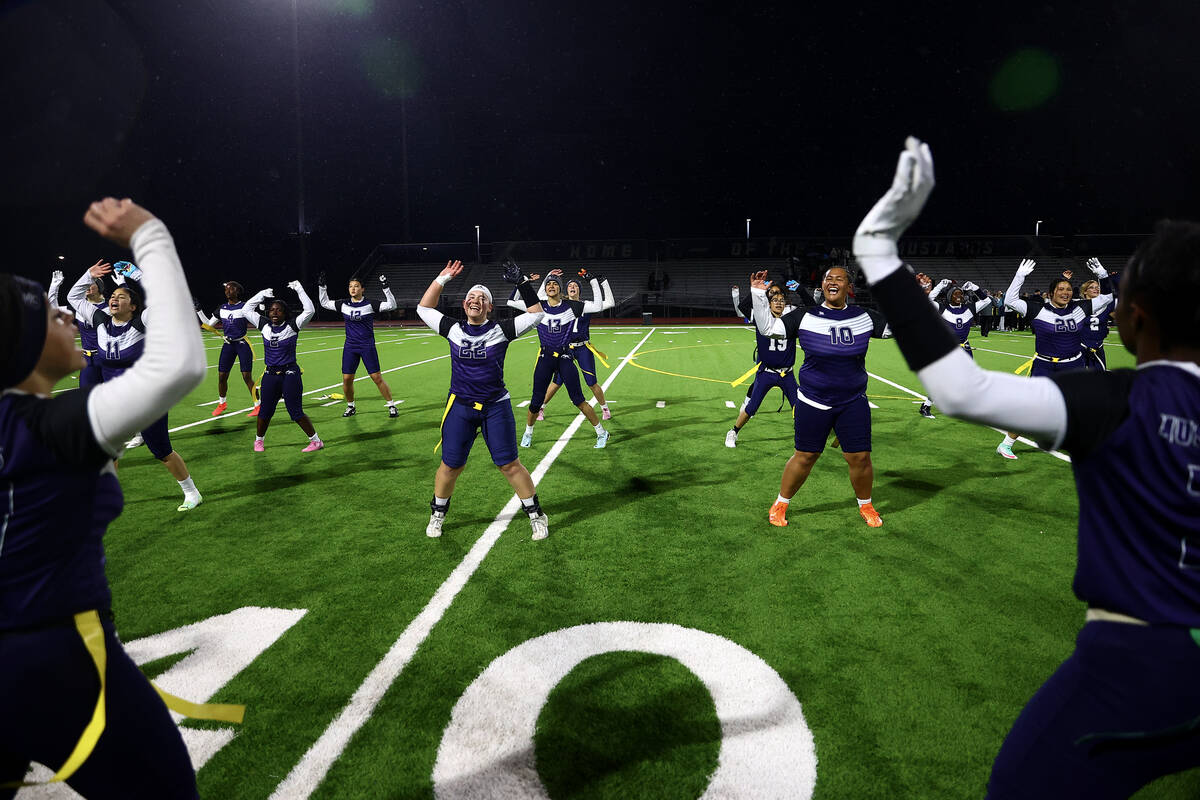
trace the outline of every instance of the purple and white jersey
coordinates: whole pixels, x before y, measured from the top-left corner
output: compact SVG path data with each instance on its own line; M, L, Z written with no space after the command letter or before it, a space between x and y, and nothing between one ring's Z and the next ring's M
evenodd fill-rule
M590 325L591 313L582 313L576 318L569 340L572 343L580 343L590 341Z
M947 304L939 304L940 315L954 333L959 343L965 343L968 339L970 328L979 312L991 304L990 298L984 297L974 302L960 306L954 306Z
M0 630L37 625L91 609L107 610L112 603L105 576L102 537L108 524L120 514L124 502L110 456L98 446L88 421L87 404L91 386L50 399L9 391L0 396L0 566Z
M1059 308L1047 301L1042 304L1040 308L1033 302L1029 302L1030 308L1031 326L1035 335L1035 348L1037 355L1045 359L1055 359L1064 360L1077 357L1081 354L1082 333L1091 312L1091 301L1081 301L1073 300L1064 308Z
M556 306L551 306L545 301L541 302L544 314L537 326L539 341L544 348L557 352L565 352L570 341L575 323L583 313L584 302L565 299Z
M785 316L785 325L794 327L796 337L805 354L805 359L796 376L802 399L828 406L845 404L864 394L868 379L864 362L871 337L880 337L886 324L882 317L860 307L849 305L838 310L823 305L815 308L793 312L790 323Z
M245 304L244 301L232 304L225 302L210 318L210 325L213 319L219 320L222 326L222 331L225 338L230 341L237 341L245 337L248 325L246 318L242 313Z
M1094 349L1102 346L1109 332L1110 314L1114 307L1110 304L1100 311L1089 316L1081 334L1081 341L1084 346Z
M249 323L260 330L264 345L264 366L278 368L297 363L296 347L300 330L311 320L316 312L311 300L301 288L296 291L300 299L303 309L298 315L277 325L273 324L268 315L260 315L250 307L244 306L240 312ZM300 287L297 282L294 287Z
M390 288L383 289L386 299L382 302L370 300L364 297L360 302L349 299L330 300L325 286L318 286L319 301L323 308L339 312L342 316L345 324L346 346L351 349L367 349L375 346L374 329L374 319L377 312L394 310L398 306Z
M96 328L92 325L92 321L95 311L101 311L107 307L107 303L88 303L94 310L88 318L84 318L76 316L75 323L79 333L81 350L90 351L95 351L99 350Z
M97 336L98 354L105 380L108 380L120 374L133 365L142 354L145 346L145 329L141 314L135 314L129 322L122 324L113 320L106 310L98 310L94 321Z
M500 321L489 320L480 325L473 325L465 321L451 319L435 309L419 307L418 312L424 322L450 342L451 376L450 392L460 398L475 402L493 402L510 397L503 380L504 360L509 343L536 325L541 317L540 313L524 313L512 319Z
M1062 447L1071 453L1079 500L1079 540L1074 592L1091 606L1129 615L1154 624L1169 624L1200 628L1200 367L1188 362L1158 361L1141 364L1136 370L1066 373L1053 377L1067 404L1068 424Z
M762 367L774 370L791 369L795 366L796 348L796 341L794 337L781 338L769 337L760 332L756 328L756 359ZM784 315L796 309L791 306L785 306Z

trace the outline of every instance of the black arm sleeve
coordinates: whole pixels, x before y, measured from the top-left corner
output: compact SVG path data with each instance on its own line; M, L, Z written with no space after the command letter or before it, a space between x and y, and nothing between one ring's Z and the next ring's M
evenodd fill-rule
M443 316L440 320L438 334L443 337L448 337L452 328L459 322L447 316Z
M958 348L956 339L916 281L911 267L896 270L871 288L910 369L918 371Z
M94 312L90 323L93 328L99 328L110 320L111 320L111 316L103 309L98 309Z
M883 338L883 333L888 324L887 319L880 312L870 309L864 309L870 317L873 323L874 327L871 334L871 338Z
M1074 457L1085 458L1111 435L1129 415L1129 396L1137 371L1130 369L1120 369L1106 372L1085 370L1071 371L1051 376L1051 380L1057 385L1063 396L1067 410L1067 429L1061 447Z
M798 335L800 323L807 311L805 308L798 308L784 315L780 318L785 327L785 330L789 338L794 338Z
M516 318L514 317L505 320L501 320L498 324L503 334L507 340L511 341L517 338L515 327L515 322Z
M576 318L579 318L584 314L584 301L568 300L567 303L572 310Z
M537 294L537 290L532 281L524 281L516 286L517 290L527 309L539 304L541 301Z
M750 318L753 310L752 296L746 296L739 301L738 308L739 313L741 314L743 318Z
M112 459L99 445L92 430L87 410L87 402L93 387L63 393L53 398L40 398L31 395L21 398L18 413L35 438L51 452L60 463L99 468Z

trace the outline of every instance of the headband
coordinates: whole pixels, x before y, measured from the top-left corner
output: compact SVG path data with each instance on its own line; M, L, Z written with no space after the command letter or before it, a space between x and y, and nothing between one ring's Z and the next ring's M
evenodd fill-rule
M492 294L487 287L481 284L475 284L468 290L468 294L475 291L481 292L486 297L488 304L493 304L493 299Z

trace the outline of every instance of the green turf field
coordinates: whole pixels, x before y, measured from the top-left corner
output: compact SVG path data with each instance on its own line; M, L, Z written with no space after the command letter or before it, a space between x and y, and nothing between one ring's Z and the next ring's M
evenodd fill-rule
M423 328L377 330L380 358L402 415L391 421L376 389L359 371L357 417L319 397L340 390L341 328L307 329L299 339L308 413L328 447L303 455L306 439L280 406L261 454L254 453L248 397L234 372L227 415L212 419L220 338L205 334L211 366L204 384L171 412L172 438L205 498L193 513L176 513L180 489L144 447L128 453L119 466L127 504L105 539L118 628L130 651L165 688L190 699L247 704L244 725L184 721L205 798L606 797L694 798L723 787L727 797L803 797L814 779L816 798L982 798L993 757L1022 705L1070 651L1085 609L1071 594L1077 508L1069 462L1022 444L1011 462L994 453L1002 434L946 418L922 419L914 402L919 386L891 341L875 341L868 356L874 434L875 502L885 526L871 530L859 518L841 453L828 449L792 503L786 530L766 522L792 442L790 413L773 392L730 450L723 443L744 395L754 340L749 327L595 327L592 342L609 357L599 370L614 412L609 446L601 451L562 391L520 458L534 473L552 534L536 543L503 478L479 440L455 493L442 539L424 536L449 375L448 345ZM980 365L1011 372L1033 352L1028 334L972 334ZM509 348L506 381L516 403L528 400L537 335L528 334ZM1183 798L1200 794L1200 773L1163 780L1138 797ZM1110 338L1110 367L1132 361Z

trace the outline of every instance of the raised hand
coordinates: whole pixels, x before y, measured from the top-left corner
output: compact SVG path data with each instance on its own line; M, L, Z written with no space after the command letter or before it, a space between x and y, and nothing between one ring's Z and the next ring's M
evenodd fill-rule
M962 288L966 291L977 291L980 287L972 281L967 281L962 284Z
M88 269L89 274L94 278L99 278L114 271L112 265L102 259Z
M287 284L288 288L289 288L298 293L303 289L301 282L297 280L292 280Z
M932 155L928 145L913 137L908 137L898 160L892 185L862 220L854 236L853 249L856 257L885 256L898 257L897 240L918 216L935 184Z
M127 198L118 200L110 196L91 204L85 214L83 222L105 238L123 247L129 247L130 239L140 226L153 218L152 214Z
M384 274L379 274L378 278L382 288L387 289L389 286L388 277Z
M1022 278L1026 277L1032 273L1036 264L1035 260L1027 259L1023 259L1020 263L1017 271L1017 275Z
M750 283L751 287L765 291L769 285L769 281L766 280L767 273L766 269L761 271L755 272L750 275Z
M323 270L318 273L317 280L318 286L327 286L327 277L326 272Z
M1107 271L1098 258L1093 257L1087 260L1087 267L1099 278L1104 278L1108 276Z
M449 280L459 275L463 269L463 265L461 260L449 260L446 266L440 273L438 277L443 277Z

